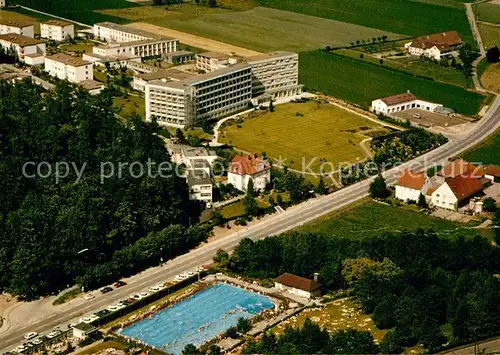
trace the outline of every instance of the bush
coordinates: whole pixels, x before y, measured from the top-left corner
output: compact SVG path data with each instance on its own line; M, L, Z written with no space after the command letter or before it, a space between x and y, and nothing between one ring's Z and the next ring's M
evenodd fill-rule
M492 197L488 197L484 199L483 203L483 207L484 211L491 212L495 212L497 208L495 199L491 198Z

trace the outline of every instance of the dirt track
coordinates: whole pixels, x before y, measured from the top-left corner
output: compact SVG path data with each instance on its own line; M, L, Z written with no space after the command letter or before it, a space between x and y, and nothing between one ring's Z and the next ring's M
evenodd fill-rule
M179 31L141 22L137 22L126 25L134 28L150 32L164 36L178 39L181 43L204 49L208 51L213 51L217 52L230 53L234 52L237 55L246 57L261 54L259 52L232 45L206 38Z

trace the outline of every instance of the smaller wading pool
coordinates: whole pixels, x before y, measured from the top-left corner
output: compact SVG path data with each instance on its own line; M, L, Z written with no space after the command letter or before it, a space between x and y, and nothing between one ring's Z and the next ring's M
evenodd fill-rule
M239 317L249 318L266 309L273 308L274 304L269 297L265 296L236 287L225 284L216 284L196 294L190 298L136 323L117 332L118 333L156 348L173 354L179 355L187 344L191 343L198 346L212 339L232 326L236 325Z

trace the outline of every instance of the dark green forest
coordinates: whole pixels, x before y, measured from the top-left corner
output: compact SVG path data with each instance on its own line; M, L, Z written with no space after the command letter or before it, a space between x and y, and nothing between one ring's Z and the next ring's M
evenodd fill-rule
M209 232L207 228L197 224L200 211L199 206L189 202L186 181L172 174L162 177L158 176L159 163L170 163L170 158L161 140L154 134L159 131L156 123L146 123L137 117L124 124L116 120L110 91L95 97L69 84L60 84L54 92L45 92L28 81L15 85L0 81L0 291L6 291L25 299L32 299L59 291L77 282L87 288L94 288L158 263L162 247L165 260L182 253L206 239ZM140 174L140 170L123 169L123 174L110 174L111 165L117 167L120 162L137 163L134 168L140 169L138 162L146 169L149 161L150 173ZM62 162L67 162L70 168L66 176L57 180L54 174L48 176L49 166L53 173L59 163L60 176L66 175ZM45 162L40 171L46 178L39 177L35 165L24 166L28 162L38 163ZM108 164L107 178L101 180L101 164ZM84 169L80 179L73 168ZM27 176L23 176L23 165Z
M255 242L249 239L243 240L225 263L229 270L249 277L260 278L274 278L282 273L287 272L310 278L318 271L325 290L352 289L365 313L371 313L376 326L381 329L390 329L380 345L383 353L400 353L403 347L421 344L428 349L437 349L446 343L458 344L498 334L496 325L500 320L500 280L494 275L500 271L500 256L498 248L492 245L483 237L448 239L441 238L431 231L418 230L413 232L390 233L373 236L362 240L335 236L335 230L330 235L307 233L289 233ZM270 353L265 349L257 347L258 353Z

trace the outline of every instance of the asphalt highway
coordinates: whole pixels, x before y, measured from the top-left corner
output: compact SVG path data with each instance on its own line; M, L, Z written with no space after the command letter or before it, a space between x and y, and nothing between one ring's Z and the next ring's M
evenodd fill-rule
M371 179L357 183L326 196L322 196L308 201L288 209L282 213L270 216L254 224L244 231L234 233L225 237L203 245L183 255L169 261L161 267L151 268L137 275L125 280L128 284L109 293L102 295L96 292L96 298L88 301L81 298L53 308L53 312L28 324L12 328L0 334L0 352L9 351L24 342L23 335L32 331L42 334L46 334L56 327L66 328L68 324L78 322L80 317L97 311L139 292L146 290L150 286L173 279L177 275L187 271L193 271L199 266L210 263L217 250L222 249L230 252L238 244L240 240L247 237L256 240L287 231L347 205L368 196L368 190ZM448 159L462 152L478 143L497 130L500 126L500 96L497 96L486 115L477 124L476 128L466 136L452 140L446 144L397 168L385 172L384 176L389 184L395 182L402 168L410 167L415 170L420 170L434 163L442 165Z

